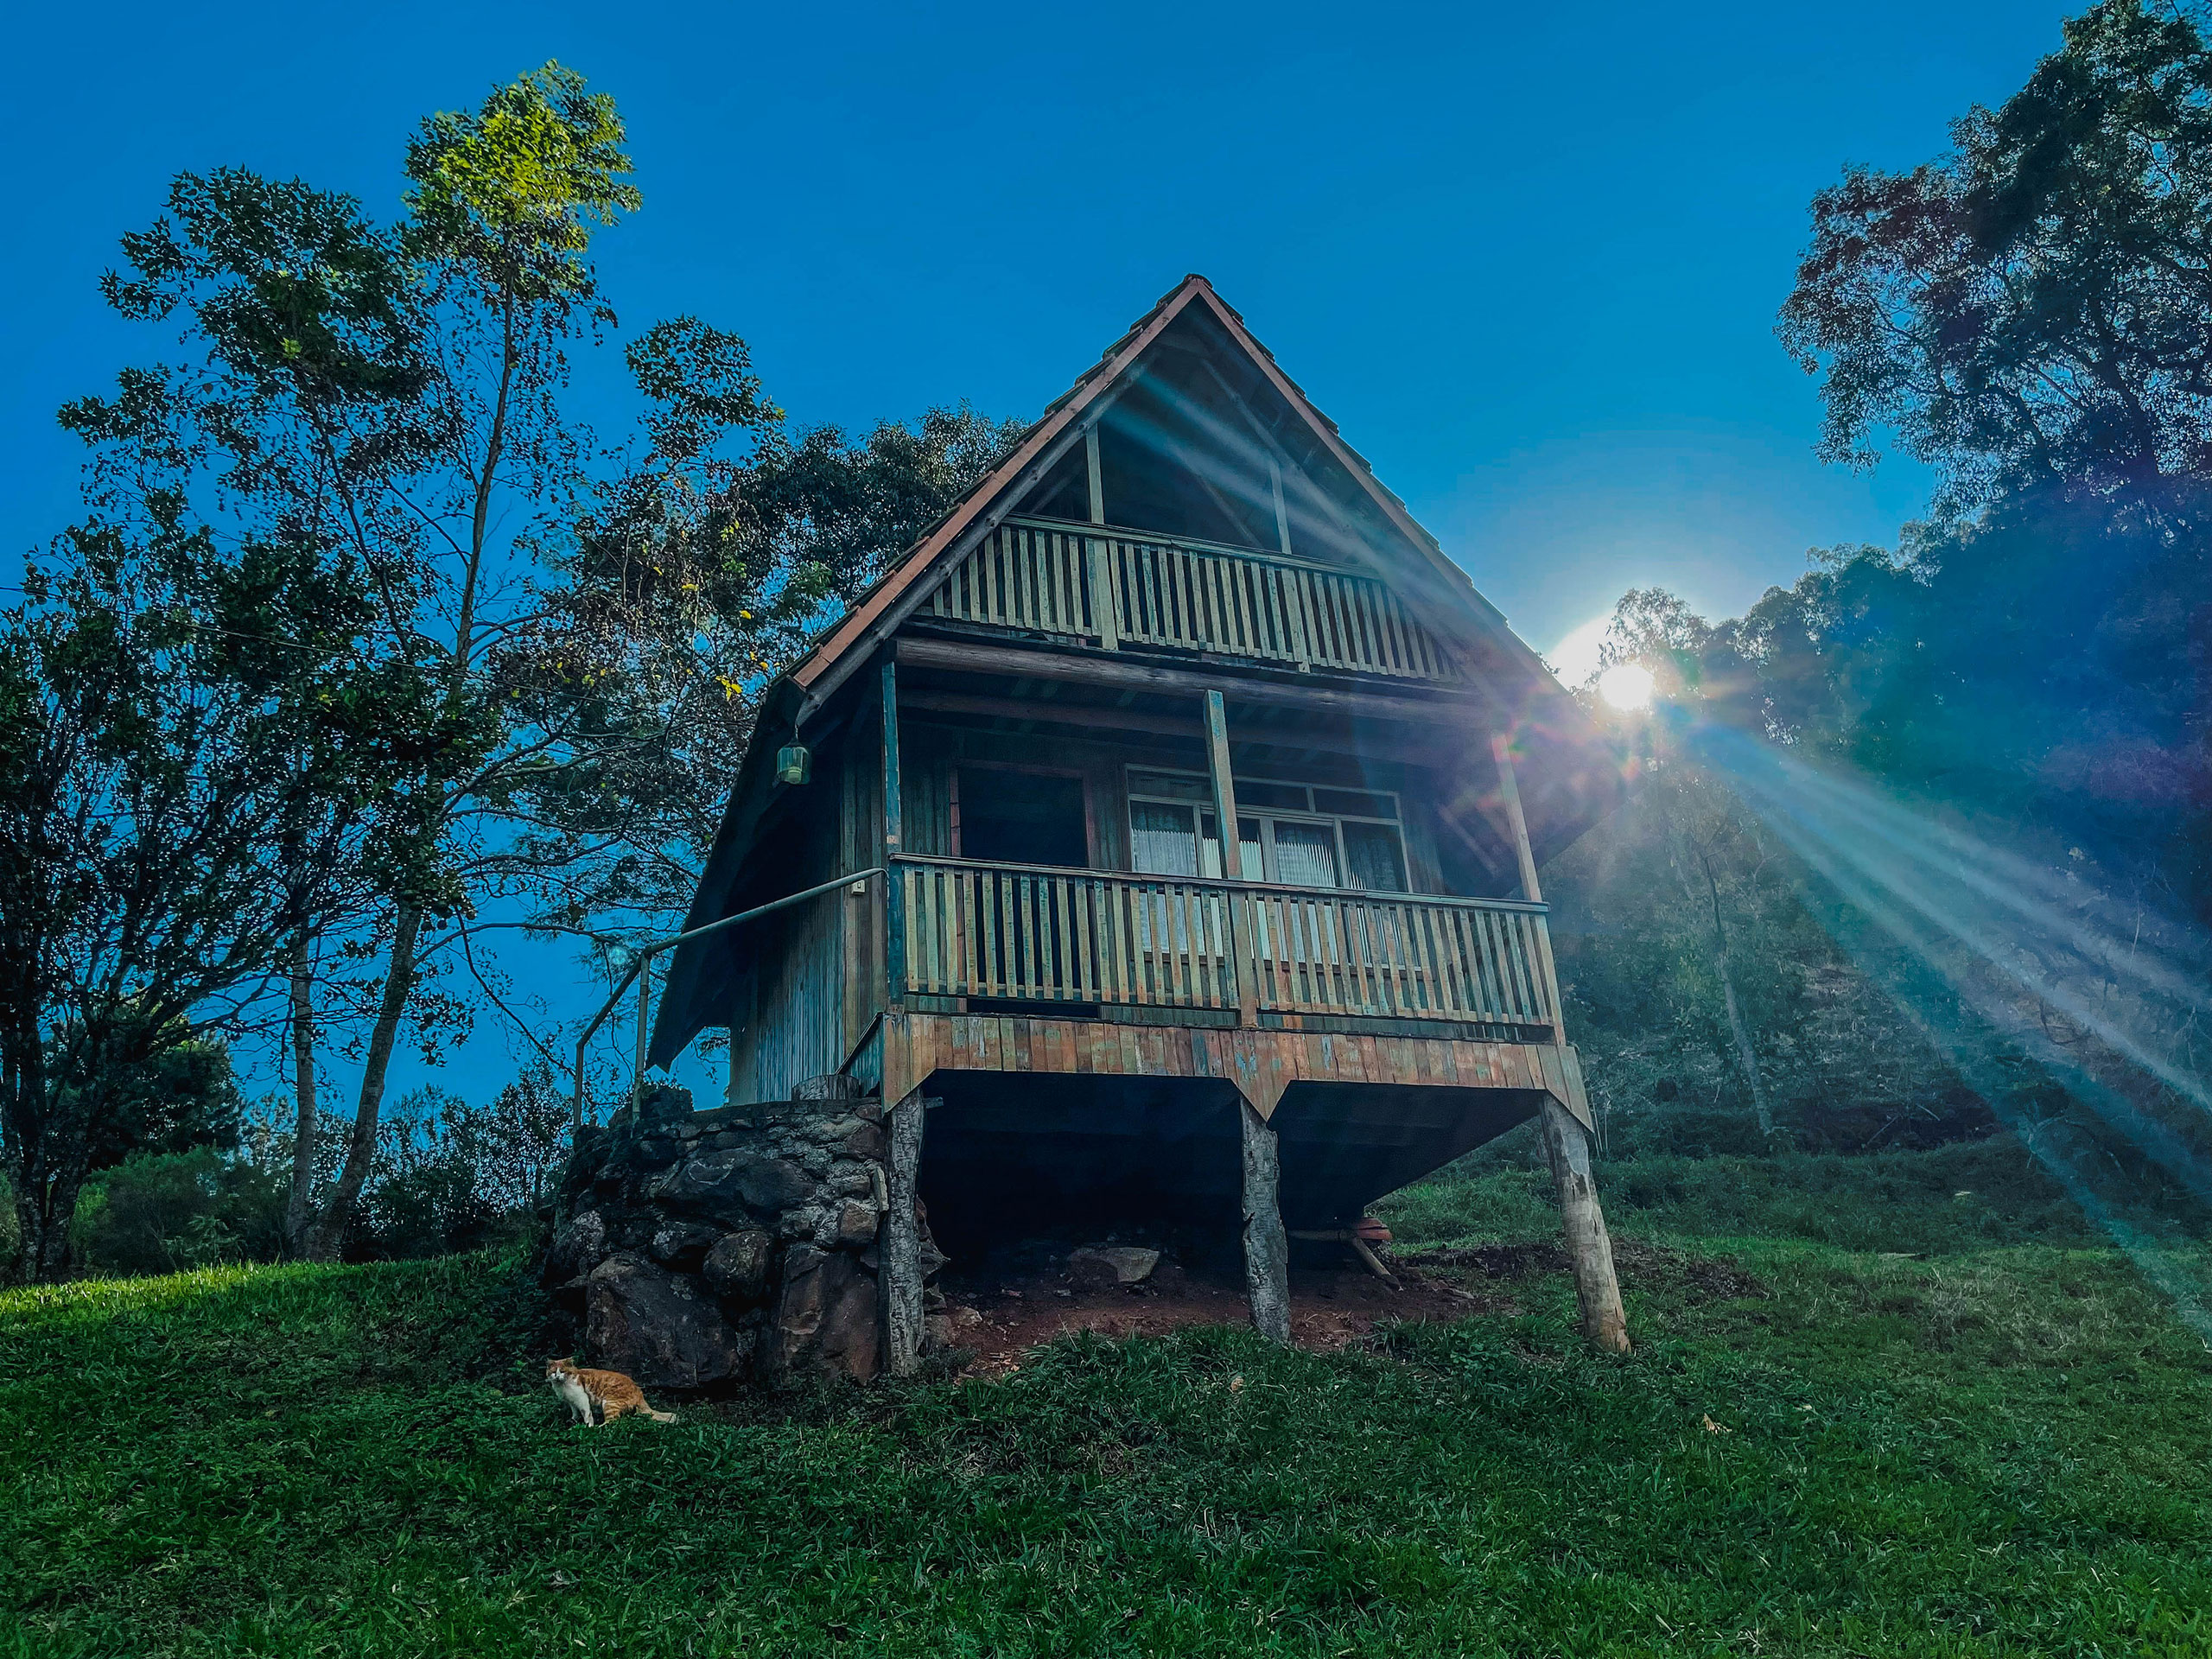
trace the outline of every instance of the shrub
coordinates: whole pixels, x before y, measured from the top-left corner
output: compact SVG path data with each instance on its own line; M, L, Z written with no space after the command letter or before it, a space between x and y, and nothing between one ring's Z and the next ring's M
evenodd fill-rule
M284 1185L276 1173L204 1147L175 1154L137 1154L86 1186L72 1225L73 1241L83 1261L92 1267L124 1273L166 1273L225 1262L273 1260L282 1252Z

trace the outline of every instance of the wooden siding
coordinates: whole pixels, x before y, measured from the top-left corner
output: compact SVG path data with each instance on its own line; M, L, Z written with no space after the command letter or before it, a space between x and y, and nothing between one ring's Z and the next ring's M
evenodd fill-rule
M1288 1087L1299 1082L1512 1090L1549 1093L1588 1124L1588 1110L1573 1051L1543 1044L1116 1024L1064 1017L931 1014L908 1010L887 1014L882 1032L882 1085L885 1099L901 1099L940 1071L1042 1073L1223 1079L1230 1082L1262 1116L1271 1116Z
M1287 666L1445 683L1465 678L1456 662L1385 583L1363 575L1276 556L1143 532L1012 518L997 528L949 572L921 607L920 614L1066 638L1114 649L1131 645L1224 655Z
M868 976L847 971L857 950L874 951L866 923L852 912L871 902L834 891L739 931L728 946L738 965L731 1017L729 1098L743 1102L788 1097L796 1083L838 1070L860 1033L881 1006L882 973ZM866 767L868 746L849 736L835 749L816 755L816 781L793 791L785 819L772 842L773 880L741 896L744 903L757 903L813 885L876 861L874 850L856 865L839 862L851 852L848 811L880 812L871 796L849 777L849 767Z

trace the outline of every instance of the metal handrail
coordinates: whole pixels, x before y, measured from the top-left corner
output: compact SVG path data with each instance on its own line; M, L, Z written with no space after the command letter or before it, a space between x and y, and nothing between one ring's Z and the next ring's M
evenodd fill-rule
M1251 880L1093 868L1085 867L1033 864L934 855L899 854L891 861L895 864L981 869L1054 877L1103 877L1122 880L1168 882L1237 891L1278 893L1295 896L1324 896L1392 902L1414 902L1477 909L1548 915L1551 908L1548 903L1371 888L1324 887Z
M589 1040L633 982L639 983L633 1089L642 1081L645 1065L650 990L649 966L652 957L678 944L728 928L880 874L888 879L886 867L877 866L829 880L804 890L666 938L651 942L638 950L626 973L577 1040L573 1078L572 1128L582 1128L583 1119L582 1081L585 1052Z

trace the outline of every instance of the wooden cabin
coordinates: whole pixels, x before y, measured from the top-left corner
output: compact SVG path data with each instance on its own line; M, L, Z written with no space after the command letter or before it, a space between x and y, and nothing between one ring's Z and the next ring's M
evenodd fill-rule
M1344 1228L1378 1198L1551 1106L1563 1122L1590 1122L1574 1049L1567 1041L1535 868L1614 806L1623 789L1617 761L1580 708L1201 276L1172 290L1057 401L1017 446L767 692L686 929L858 872L822 896L677 950L654 1022L650 1058L664 1065L707 1027L728 1028L732 1102L786 1098L805 1080L842 1072L896 1109L932 1227L954 1257L1009 1228L1109 1226L1117 1215L1224 1216L1244 1228L1263 1326L1283 1234Z

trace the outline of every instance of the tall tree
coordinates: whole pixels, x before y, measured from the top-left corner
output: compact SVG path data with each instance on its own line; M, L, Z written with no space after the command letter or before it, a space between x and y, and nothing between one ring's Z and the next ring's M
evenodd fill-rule
M393 647L432 677L454 727L486 734L481 753L456 766L444 755L423 771L419 861L440 877L429 887L394 884L346 1158L331 1192L297 1244L308 1257L334 1258L372 1166L391 1061L431 951L466 936L474 909L485 898L547 879L543 846L525 833L531 797L559 789L576 766L591 765L605 734L571 701L564 724L544 725L523 708L524 683L548 666L531 652L540 608L534 578L543 542L556 532L581 486L588 436L563 407L569 344L610 321L588 255L594 232L639 205L616 106L572 72L551 63L498 90L474 111L427 120L406 154L409 215L397 237L410 276L416 358L428 370L423 399L433 460L399 495L426 526L424 579ZM588 680L597 665L572 660L551 664L555 675Z
M392 774L379 686L351 651L360 619L358 573L296 543L222 555L202 531L184 531L141 544L116 525L92 524L67 537L69 564L57 575L34 563L23 601L0 626L0 1153L15 1198L27 1275L51 1279L70 1266L68 1228L85 1177L145 1106L143 1079L188 1022L219 1025L277 961L297 913L285 887L267 880L268 849L289 846L309 891L339 890L383 829L380 798Z
M2040 62L2024 88L1995 111L1976 107L1953 125L1954 154L1897 175L1858 167L1813 201L1814 237L1782 317L1783 339L1807 370L1823 375L1827 457L1870 465L1876 433L1891 427L1910 452L1945 470L1950 511L1970 511L2005 493L2057 487L2125 493L2155 505L2198 510L2168 486L2212 478L2212 59L2195 16L2179 9L2111 0L2065 23L2065 48Z

